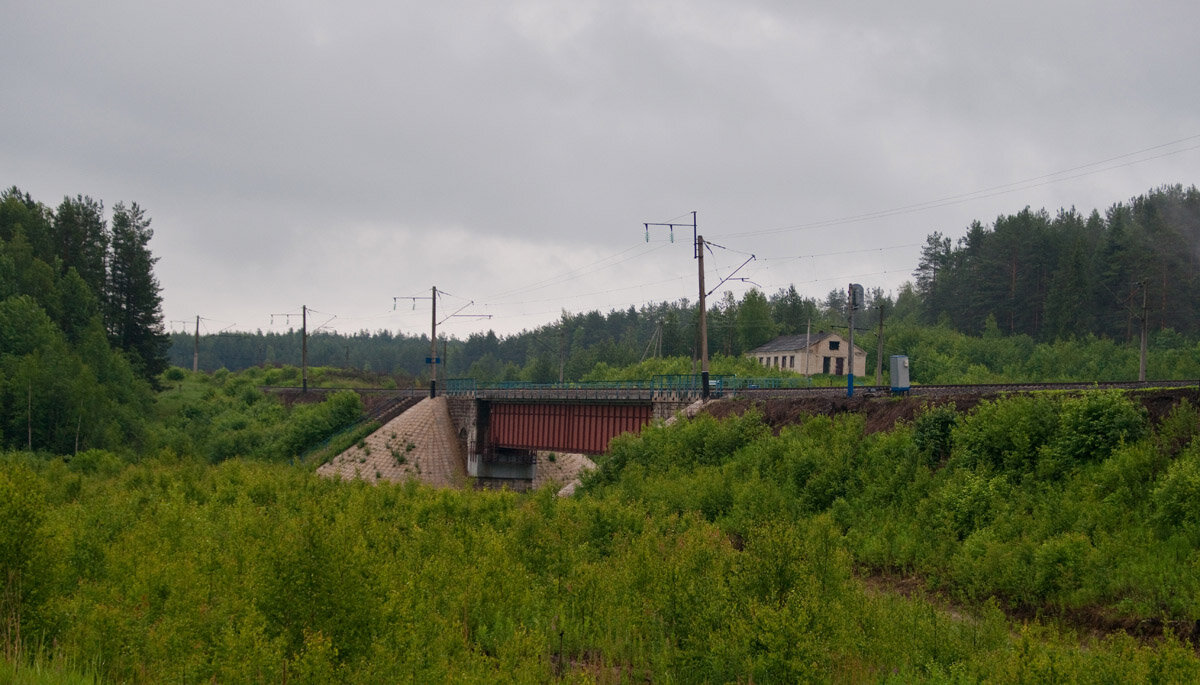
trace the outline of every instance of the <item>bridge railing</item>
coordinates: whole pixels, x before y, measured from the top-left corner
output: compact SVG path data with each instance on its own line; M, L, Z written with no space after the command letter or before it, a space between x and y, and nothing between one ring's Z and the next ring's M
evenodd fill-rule
M700 374L679 374L675 375L657 375L649 380L603 381L578 381L562 383L538 383L519 381L489 382L482 383L470 378L447 379L444 384L444 394L451 396L506 398L556 398L587 400L592 399L652 399L656 400L697 398L701 396L702 378ZM767 377L757 378L728 375L712 375L709 379L709 395L714 398L743 391L804 388L812 387L811 379L800 377Z
M800 377L763 377L759 378L730 376L725 378L725 389L731 391L751 390L790 389L808 388L813 387L812 378Z
M481 383L469 378L459 379L448 379L445 383L445 394L453 396L483 397L492 398L538 399L555 398L582 400L649 400L652 394L651 382L646 380L624 381L580 381L561 383L540 383L512 381Z
M451 396L461 396L474 397L476 392L477 386L476 382L474 378L454 378L452 379L447 379L444 384L444 394Z

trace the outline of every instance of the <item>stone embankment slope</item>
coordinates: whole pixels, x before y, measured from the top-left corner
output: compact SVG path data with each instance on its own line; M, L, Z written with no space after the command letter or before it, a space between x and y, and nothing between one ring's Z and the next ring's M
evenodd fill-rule
M438 487L461 487L466 484L465 455L456 435L445 397L424 399L384 425L357 445L345 451L317 469L318 474L329 477L339 476L344 479L358 478L371 482L416 479Z

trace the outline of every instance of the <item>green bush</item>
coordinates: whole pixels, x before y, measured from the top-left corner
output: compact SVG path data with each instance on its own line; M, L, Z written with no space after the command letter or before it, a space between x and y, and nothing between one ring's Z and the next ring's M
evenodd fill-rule
M981 402L970 414L960 419L952 432L954 459L958 465L970 468L983 467L1016 476L1033 472L1037 464L1039 449L1050 441L1058 425L1057 403L1050 397L1043 395L1019 395Z
M1156 431L1155 442L1160 451L1170 456L1174 456L1191 443L1200 431L1200 409L1185 399L1174 406L1168 414L1159 424Z
M1148 425L1145 408L1133 403L1118 391L1093 391L1063 400L1059 416L1058 428L1047 445L1041 457L1047 463L1038 470L1047 475L1060 473L1082 463L1102 461L1108 458L1117 447L1126 442L1132 443L1142 438L1147 432Z
M275 458L284 459L295 458L307 450L318 445L362 418L363 406L361 398L355 391L340 391L330 395L322 403L298 405L293 408L271 450Z
M124 462L119 456L105 450L94 449L81 452L68 459L70 469L75 472L88 474L101 473L105 475L114 475L123 468Z
M913 420L913 439L916 446L925 459L927 465L932 467L945 462L950 456L953 445L953 430L959 419L959 415L953 403L933 406L924 405Z
M949 531L957 540L963 540L975 530L991 522L998 501L1003 500L1008 491L1006 480L1002 475L990 479L969 470L958 470L951 474L946 482L927 502L925 517L931 524L931 533L939 528Z
M28 640L37 634L31 628L37 625L38 612L45 600L46 582L45 570L47 543L43 529L45 502L42 485L34 473L25 467L6 465L0 472L0 579L0 652L9 654L21 651L23 639Z
M1200 449L1191 447L1169 466L1166 473L1156 485L1151 496L1154 508L1154 516L1161 532L1166 535L1180 528L1200 529Z
M1037 597L1059 597L1059 604L1073 604L1065 599L1094 575L1094 565L1095 551L1085 534L1074 532L1069 532L1046 540L1035 550L1033 558L1033 570Z

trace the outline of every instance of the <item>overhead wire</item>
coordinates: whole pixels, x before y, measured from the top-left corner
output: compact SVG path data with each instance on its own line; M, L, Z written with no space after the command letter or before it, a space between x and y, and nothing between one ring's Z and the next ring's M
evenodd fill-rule
M717 238L761 236L835 226L923 211L1066 181L1199 149L1200 143L1173 150L1166 149L1200 139L1198 134L1042 175L899 207L829 219L767 229L718 234ZM540 280L497 293L487 302L477 303L488 308L512 307L575 299L645 288L683 280L685 275L659 281L566 296L512 302L507 298L570 282L650 254L667 247L666 240L662 244L644 247L637 244L583 265ZM915 247L919 242L900 245L785 257L766 257L759 261L772 262L866 253ZM791 280L795 284L811 284L895 273L903 268L799 281ZM374 320L406 315L394 311L358 317L339 317L335 315L319 326L318 330L333 321ZM711 254L713 247L744 255L754 255L705 240ZM470 302L471 300L438 290L439 294ZM520 313L505 316L525 318L530 314ZM299 313L272 315L272 326L275 316L295 316ZM714 259L714 270L720 271L719 260ZM682 214L671 221L688 216L691 212ZM201 318L201 323L217 320ZM310 309L314 313L329 314Z
M1110 163L1199 139L1200 133L1105 159L1026 179L908 205L843 217L766 229L723 234L718 237L739 237L760 236L830 227L912 213L984 199L1022 190L1026 190L1064 181L1076 179L1110 170L1134 165L1198 149L1200 144L1116 164Z
M644 250L643 252L603 266L597 266L643 246L639 243L618 252L572 270L555 275L532 283L495 294L492 298L497 299L526 292L531 292L562 283L624 263L633 259L656 251L666 246L665 244Z
M760 258L761 261L786 261L818 258L822 257L841 256L874 252L881 252L887 250L902 249L921 246L921 243L909 243L905 244L884 247L876 247L853 250L847 250L807 255L784 256L776 257L768 257Z

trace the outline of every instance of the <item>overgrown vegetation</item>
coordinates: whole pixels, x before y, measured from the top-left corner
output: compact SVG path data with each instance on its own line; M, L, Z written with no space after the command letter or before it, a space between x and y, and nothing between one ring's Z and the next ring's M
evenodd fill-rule
M1034 680L1189 681L1200 676L1192 640L1200 602L1200 520L1193 505L1200 493L1200 410L1184 402L1156 427L1136 405L1115 392L1018 396L982 403L969 413L937 406L890 432L865 435L858 416L812 417L775 435L754 412L722 421L704 416L617 440L577 498L474 491L436 491L421 485L330 481L280 459L281 445L316 441L355 405L348 394L288 410L254 388L258 375L173 373L162 398L164 440L138 463L97 449L65 459L11 452L0 459L0 563L6 668L119 681L423 681L468 680L565 681ZM893 593L873 578L915 579L930 595ZM1159 625L1148 641L1120 628Z
M1069 524L1029 526L1029 537L1004 535L1035 509L1063 504L989 471L950 467L934 472L919 464L907 430L863 441L853 420L817 419L775 438L750 416L721 423L706 418L624 440L583 498L557 499L549 489L530 496L491 492L437 491L419 485L330 481L288 465L236 460L213 466L165 457L95 469L21 454L6 455L0 474L6 520L24 522L0 539L0 565L22 588L18 603L5 605L10 627L18 619L24 643L8 638L10 663L23 645L54 644L59 663L79 664L102 679L122 681L436 682L471 680L522 682L577 681L1032 680L1186 681L1200 677L1200 664L1188 644L1169 636L1147 645L1120 632L1079 647L1080 636L1041 623L1013 624L1002 610L1022 599L1066 608L1122 591L1116 610L1144 609L1127 595L1165 548L1186 565L1195 543L1168 516L1150 539L1133 551L1118 549L1115 526L1095 525L1095 541ZM855 577L862 565L906 565L971 602L969 614L945 611L936 601L876 590ZM1174 618L1195 612L1193 576L1183 568L1137 590ZM1097 588L1088 587L1111 557L1119 574ZM1111 459L1135 459L1145 441L1117 449ZM996 489L1020 501L1006 506Z
M316 477L313 465L366 437L362 400L355 392L333 392L319 402L287 404L260 387L299 384L300 369L270 364L240 372L191 373L177 367L147 380L151 360L121 338L116 310L92 281L105 273L106 235L98 202L67 198L55 214L13 189L0 198L0 678L18 682L623 682L992 681L1197 682L1200 632L1200 409L1185 402L1156 423L1121 393L1035 394L985 401L969 411L930 406L890 432L867 434L858 415L814 416L776 433L754 412L721 421L705 415L616 440L576 496L437 490L417 484L346 482ZM501 341L491 334L461 342L460 365L482 379L533 380L624 380L691 371L689 307L684 302L637 311L567 315L555 326ZM886 304L893 307L886 351L909 352L916 382L1129 378L1137 367L1132 347L1105 337L1047 339L1043 332L1003 336L995 317L983 316L978 338L944 325L922 326L916 292L910 289ZM768 375L739 353L776 333L798 333L809 318L832 320L840 305L836 292L820 305L789 290L720 300L713 310L714 374ZM1150 376L1200 377L1200 347L1164 328L1151 337ZM310 386L406 385L411 376L376 377L363 362L355 372L310 368ZM125 249L148 237L148 223L135 207L120 207ZM647 358L644 331L653 321L665 358ZM55 257L54 236L83 250ZM413 443L388 447L402 464Z
M334 392L318 403L296 404L289 409L274 397L259 390L263 380L278 374L289 375L286 369L257 369L242 373L192 374L175 368L165 376L169 388L160 394L159 417L153 437L154 443L181 455L198 455L213 463L236 457L274 461L292 461L356 425L363 415L363 402L356 392L348 390Z
M864 437L860 416L814 417L773 437L754 412L721 423L706 417L677 426L648 428L640 437L617 440L597 471L584 481L588 494L644 504L667 515L694 511L732 535L744 535L766 521L807 521L825 515L837 526L847 551L864 572L915 575L967 604L995 598L1003 608L1055 616L1068 612L1093 612L1111 624L1163 621L1192 635L1200 612L1200 528L1192 499L1200 494L1199 412L1185 401L1154 431L1143 411L1119 393L1096 391L1074 396L1028 395L985 402L964 415L949 406L928 409L910 425Z

